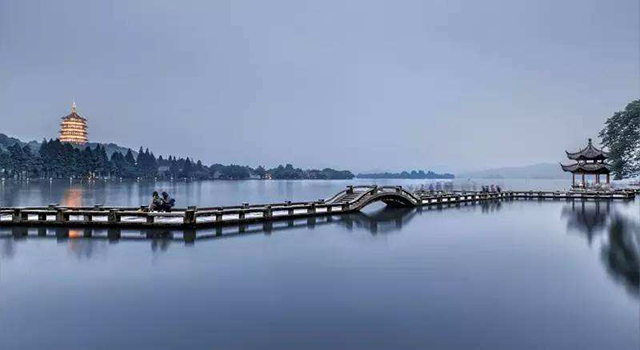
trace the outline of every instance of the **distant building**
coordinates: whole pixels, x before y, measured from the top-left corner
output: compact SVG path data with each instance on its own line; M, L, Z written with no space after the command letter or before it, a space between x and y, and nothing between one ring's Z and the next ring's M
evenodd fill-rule
M604 176L605 184L610 184L610 178L611 166L606 162L609 157L609 153L597 148L593 146L591 139L588 139L588 144L585 148L577 152L569 152L565 151L568 158L575 161L575 163L568 165L561 164L562 169L566 172L571 172L573 181L572 182L572 187L586 188L588 183L586 176L594 176L596 185L601 183L601 176ZM576 176L581 176L581 181L577 183L576 180Z
M77 113L75 101L74 103L73 101L70 114L62 118L60 134L60 141L75 144L83 144L88 142L87 124L87 120L81 116Z

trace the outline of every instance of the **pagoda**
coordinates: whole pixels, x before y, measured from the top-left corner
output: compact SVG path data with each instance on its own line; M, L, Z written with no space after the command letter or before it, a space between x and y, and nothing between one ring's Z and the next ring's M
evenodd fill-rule
M87 120L78 114L77 111L75 102L73 102L71 108L71 113L68 115L62 118L60 134L60 141L75 144L83 144L88 142L87 124L86 122Z
M601 184L601 176L604 175L605 177L606 184L610 184L610 177L611 167L606 161L609 157L609 153L595 147L592 143L592 139L589 139L586 147L579 151L573 153L565 151L568 158L575 161L575 164L566 165L560 164L563 171L572 173L573 178L572 187L577 188L586 188L587 186L586 176L591 175L595 176L595 184ZM576 175L581 176L581 182L576 185Z

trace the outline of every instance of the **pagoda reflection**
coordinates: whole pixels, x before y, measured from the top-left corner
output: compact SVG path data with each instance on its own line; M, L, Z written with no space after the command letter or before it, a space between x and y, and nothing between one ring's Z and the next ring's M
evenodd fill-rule
M67 189L64 191L62 200L60 204L65 207L78 207L82 206L82 202L83 194L84 190L82 186L77 185ZM74 238L83 237L83 232L78 229L70 229L68 233L69 237ZM74 249L75 244L72 242L70 245L70 249Z

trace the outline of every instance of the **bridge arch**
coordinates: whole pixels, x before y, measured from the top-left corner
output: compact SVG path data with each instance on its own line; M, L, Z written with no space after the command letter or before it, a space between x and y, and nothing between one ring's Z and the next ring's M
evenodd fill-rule
M410 193L400 188L393 188L390 190L387 188L373 188L369 194L361 197L353 203L353 210L359 210L371 204L378 202L382 202L391 207L414 207L418 205L418 199Z

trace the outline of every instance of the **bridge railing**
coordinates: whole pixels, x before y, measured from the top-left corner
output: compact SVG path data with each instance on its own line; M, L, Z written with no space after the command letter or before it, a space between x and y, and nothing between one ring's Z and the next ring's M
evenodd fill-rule
M399 186L359 186L355 196L348 202L335 203L330 201L350 191L341 191L328 202L323 200L308 202L288 202L250 205L246 203L238 206L208 207L199 208L195 206L178 209L171 212L147 212L145 206L137 207L106 207L101 205L77 207L63 206L0 208L0 223L25 224L46 224L71 225L75 224L144 225L154 224L163 225L193 225L220 221L237 222L256 220L268 220L272 218L292 218L337 212L349 212L360 208L375 200L374 196L381 194L395 193L407 198L414 198L417 205L429 205L452 204L485 200L522 198L523 199L580 199L584 200L617 199L634 199L636 191L596 191L574 192L544 191L509 191L488 193L475 191L453 192L441 194L425 193L412 193Z

